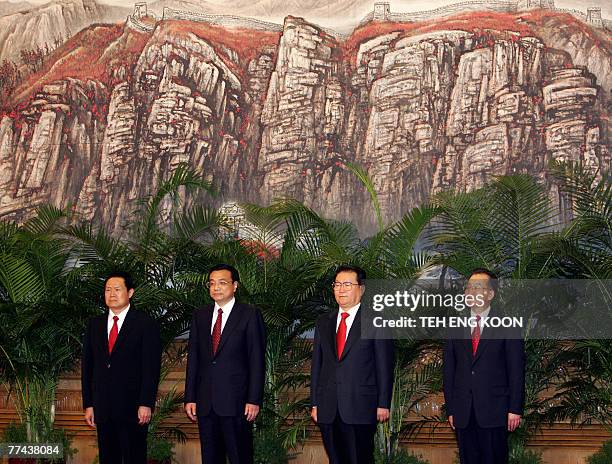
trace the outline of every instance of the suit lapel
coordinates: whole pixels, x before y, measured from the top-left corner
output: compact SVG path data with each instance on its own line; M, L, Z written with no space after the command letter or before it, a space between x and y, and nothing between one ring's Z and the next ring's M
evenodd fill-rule
M462 330L462 334L460 342L461 342L461 346L465 349L466 353L472 361L474 357L472 352L471 331L472 329L468 326Z
M209 305L204 307L203 316L203 320L202 327L204 331L204 339L206 340L207 348L206 352L212 354L212 321L214 309L214 305Z
M99 317L96 321L96 342L98 346L102 353L109 357L110 355L108 351L108 331L107 327L108 319L108 312L104 315Z
M484 337L480 339L475 356L474 356L472 364L476 363L478 359L479 359L486 347L489 341L488 339ZM490 331L490 328L486 329Z
M111 356L117 352L121 347L125 340L136 325L135 321L136 317L135 311L132 307L126 315L120 330L116 341L112 351Z
M360 317L361 305L355 314L355 318L352 323L340 360L341 361L345 358L352 347L355 343L360 337L361 333L361 322Z
M333 311L329 316L328 321L328 332L329 336L328 336L331 348L335 358L337 359L337 345L336 330L336 326L339 308L337 311Z
M218 348L215 356L219 354L228 338L231 336L231 332L236 328L241 319L242 313L245 309L237 303L235 303L231 311L228 319L222 331L220 340Z
M493 329L492 327L488 327L481 332L482 334L478 344L477 350L473 359L473 365L479 359L489 343L490 339L493 339L491 332ZM492 315L493 309L492 311L492 307L488 315L489 319Z

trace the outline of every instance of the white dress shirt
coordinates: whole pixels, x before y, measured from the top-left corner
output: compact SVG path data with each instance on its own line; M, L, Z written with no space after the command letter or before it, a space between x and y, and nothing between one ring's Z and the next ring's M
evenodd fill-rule
M110 332L114 323L114 316L118 316L117 326L118 328L118 334L121 329L123 323L128 312L130 308L129 303L128 306L118 314L113 313L110 309L109 312L107 322L107 337L110 337Z
M346 337L348 338L349 333L359 307L360 307L360 302L358 304L352 307L345 311L341 309L339 309L337 317L336 330L336 334L338 331L339 325L342 318L341 315L343 313L347 313L350 315L346 319L346 327L347 325Z
M225 326L235 302L234 296L224 307L219 306L216 302L214 307L212 320L211 323L211 335L212 335L215 323L217 319L218 315L218 309L220 308L222 309L221 332L222 332Z
M480 327L480 334L482 338L483 328L484 330L483 323L486 318L487 318L490 311L490 305L486 310L481 313L475 313L472 309L471 312L471 316L473 319L475 323L476 321L475 317L476 318L479 314L480 316L480 320L478 324ZM471 330L472 335L476 327L474 326Z

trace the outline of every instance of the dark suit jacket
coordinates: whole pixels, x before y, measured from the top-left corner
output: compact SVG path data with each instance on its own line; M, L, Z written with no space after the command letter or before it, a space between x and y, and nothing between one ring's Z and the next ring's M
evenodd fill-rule
M236 302L223 329L216 356L212 356L212 342L211 329L214 305L207 305L194 313L190 331L185 389L185 403L196 403L197 416L206 416L213 410L218 416L243 416L246 403L262 405L265 376L265 325L260 311L254 307Z
M311 405L317 407L317 421L322 424L332 424L338 411L343 422L349 424L375 424L377 420L376 408L390 408L393 382L394 360L394 348L392 340L361 338L361 306L350 329L341 359L337 359L336 338L336 327L338 311L320 316L316 322L311 370Z
M154 408L160 375L161 355L161 344L158 324L149 316L135 309L131 305L120 330L112 354L108 354L107 313L91 319L86 330L83 345L82 372L82 395L84 408L93 406L95 423L111 421L138 422L137 412L140 405Z
M454 330L444 346L444 366L443 370L444 392L447 414L453 416L454 424L456 428L465 428L468 424L473 403L476 419L479 426L485 428L507 426L507 416L509 412L522 415L525 396L525 360L524 343L518 331L500 328L484 327L475 357L472 353L471 328ZM494 316L495 312L493 307L488 316Z

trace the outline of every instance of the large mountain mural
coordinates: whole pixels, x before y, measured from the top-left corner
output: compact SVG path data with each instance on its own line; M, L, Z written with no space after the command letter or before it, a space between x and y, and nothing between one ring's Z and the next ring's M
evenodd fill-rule
M3 109L0 121L0 216L24 220L42 202L72 208L80 216L121 234L139 198L150 193L182 162L202 171L219 188L220 198L203 200L220 204L229 201L268 202L287 195L304 201L328 217L355 221L365 235L372 231L375 223L366 191L344 163L360 164L372 177L386 221L392 221L445 188L469 190L480 186L495 175L525 172L538 176L556 197L554 186L546 174L550 160L577 160L595 171L610 168L610 120L612 80L612 47L607 23L591 12L587 18L552 8L490 10L483 3L467 11L408 18L394 17L383 3L348 35L289 15L282 24L168 7L154 17L143 4L124 22L107 24L94 22L43 55L36 65L5 59L0 70L0 95ZM185 206L203 198L186 197ZM106 13L91 6L97 18Z

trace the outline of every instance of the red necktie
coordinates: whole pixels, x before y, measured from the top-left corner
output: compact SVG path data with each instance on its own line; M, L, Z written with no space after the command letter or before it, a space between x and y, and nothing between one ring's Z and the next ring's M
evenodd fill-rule
M337 354L339 360L343 352L346 340L347 329L346 320L349 316L349 313L343 311L341 315L341 320L338 328L336 340L337 346Z
M115 344L116 340L118 336L118 327L117 322L119 318L118 319L118 315L113 317L114 322L109 334L108 344L109 354L112 353L113 348Z
M472 345L473 355L475 355L477 350L481 334L480 325L479 325L481 317L482 316L478 315L477 314L476 319L477 324L472 333Z
M222 308L218 308L218 315L213 328L212 337L212 345L213 355L216 354L219 344L221 336L222 320Z

